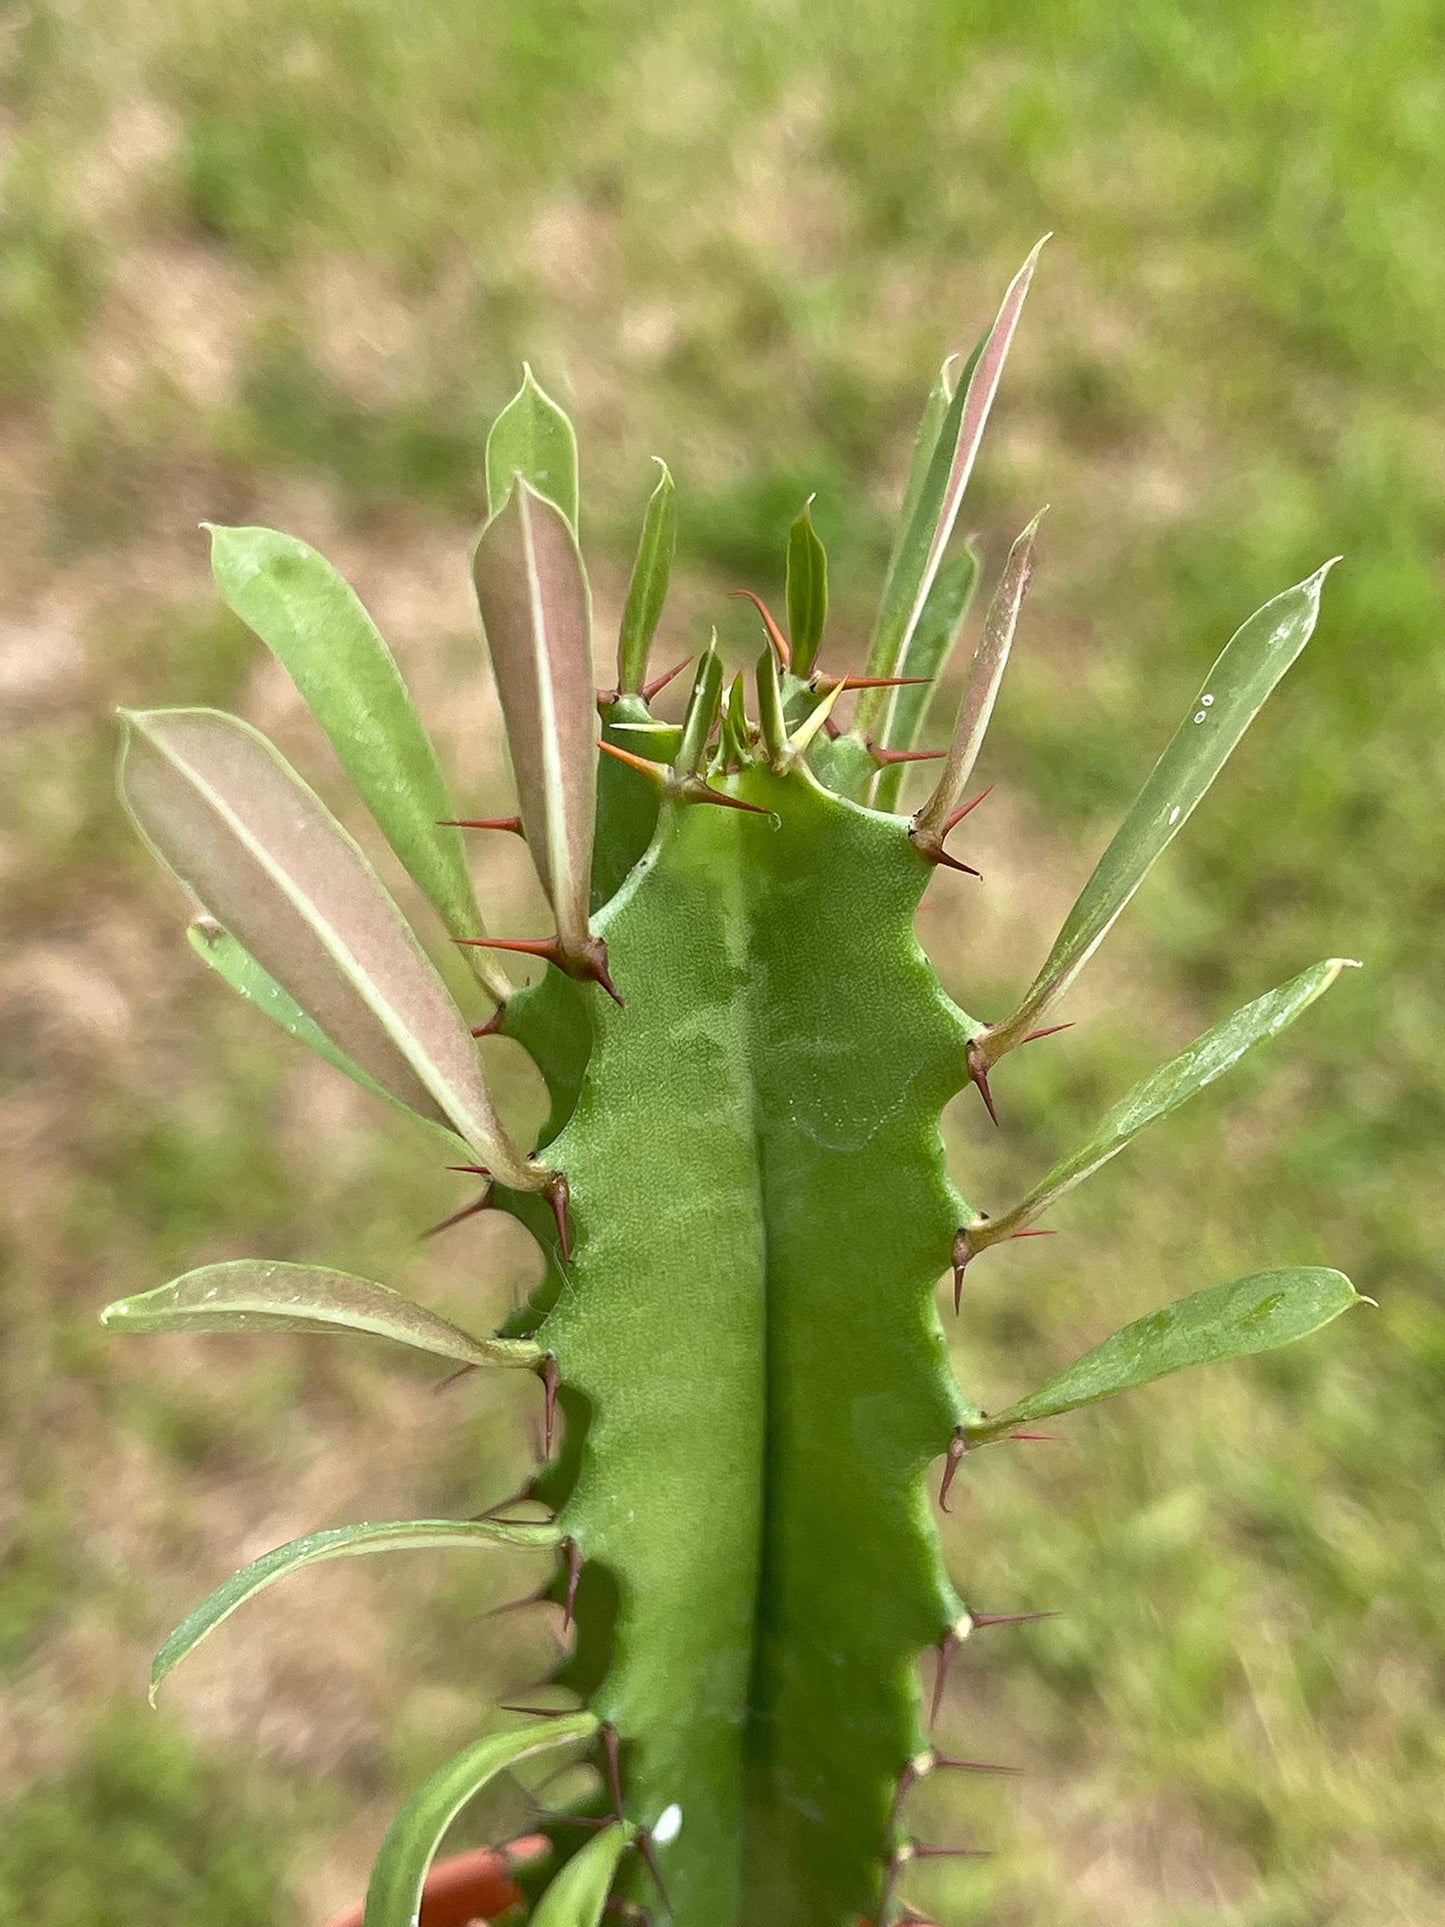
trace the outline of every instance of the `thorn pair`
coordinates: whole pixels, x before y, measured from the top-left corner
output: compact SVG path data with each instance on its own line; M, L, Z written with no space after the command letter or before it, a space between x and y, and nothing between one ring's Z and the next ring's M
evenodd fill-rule
M559 939L554 938L533 940L473 938L453 938L454 942L463 947L482 947L539 957L576 980L598 983L619 1008L625 1007L609 973L606 943L599 937L589 936L579 953L564 952ZM472 1034L484 1035L489 1033L485 1026Z
M950 831L986 799L995 785L989 785L953 812L936 833L921 827L917 815L910 824L909 835L916 848L933 863L979 878L982 872L952 856L945 848L945 840Z
M688 656L663 673L643 683L637 693L643 702L650 704L657 695L689 666L693 658ZM619 688L608 691L597 691L596 698L598 710L603 713L621 699L622 692Z
M971 1234L987 1224L987 1220L980 1218L970 1226L961 1227L954 1240L952 1259L954 1309L956 1316L960 1312L965 1270L974 1258L997 1243L1033 1237L1058 1235L1052 1228L1025 1227L1010 1231L1001 1237L992 1238L975 1245Z
M930 1731L936 1726L953 1660L964 1641L976 1631L998 1626L1021 1624L1058 1617L1058 1612L1049 1611L1002 1614L983 1614L965 1610L964 1614L946 1633L936 1649L938 1656L930 1703L929 1722Z
M968 1042L966 1054L968 1078L978 1089L995 1127L1000 1124L989 1086L989 1071L996 1060L987 1050L986 1041L992 1033L988 1027ZM1017 1041L1019 1046L1065 1031L1073 1026L1073 1019L1069 1021L1032 1030Z
M773 813L763 807L713 789L699 776L675 782L666 767L602 740L598 745L601 750L647 777L682 802L712 804L744 812L768 816Z

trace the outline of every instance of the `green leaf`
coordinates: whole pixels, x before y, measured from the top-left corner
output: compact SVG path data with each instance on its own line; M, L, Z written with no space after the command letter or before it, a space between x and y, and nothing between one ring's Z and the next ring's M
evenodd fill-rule
M292 1036L356 1082L359 1086L437 1131L454 1147L464 1143L451 1129L428 1114L415 1112L342 1053L294 1000L223 927L207 916L194 920L187 930L187 939L195 953L245 1001L254 1005Z
M916 746L940 678L970 609L979 576L979 555L967 544L942 563L905 657L903 675L928 679L926 683L901 686L891 691L874 738L883 748L908 750ZM906 766L894 764L879 770L874 787L874 807L883 810L896 809Z
M494 518L506 503L517 475L562 512L575 536L579 514L578 454L575 432L565 412L537 383L526 363L520 390L494 420L486 443L485 460L490 515Z
M558 1547L562 1538L556 1526L540 1523L506 1525L490 1521L418 1520L380 1523L359 1523L317 1531L266 1553L235 1574L190 1613L162 1644L153 1662L149 1690L151 1704L168 1674L245 1602L281 1578L300 1568L334 1559L391 1550L467 1547L543 1550Z
M1018 1425L1051 1418L1194 1365L1268 1351L1312 1334L1361 1300L1349 1280L1335 1269L1301 1267L1272 1270L1194 1293L1123 1328L1091 1350L1033 1395L965 1430L970 1443L987 1443Z
M632 1828L618 1822L602 1831L584 1845L549 1883L530 1916L530 1927L599 1927L621 1859L633 1839Z
M1009 286L994 322L948 406L929 466L888 574L868 659L870 676L898 676L953 531L1043 241L1039 241ZM858 706L857 729L870 733L882 711L885 691L864 691Z
M783 710L777 664L773 649L768 645L759 657L755 673L759 708L759 722L764 750L775 767L782 767L788 758L790 748L787 725Z
M716 646L715 631L707 649L699 660L688 702L674 767L675 774L681 778L695 777L701 773L712 731L721 707L723 670Z
M323 556L298 539L264 528L210 526L212 571L228 605L274 653L291 676L389 844L453 937L484 935L459 830L444 825L457 815L435 754L389 648L351 587ZM512 987L503 970L482 950L468 951L490 994L503 1002Z
M1116 1155L1148 1124L1169 1114L1232 1067L1254 1047L1279 1033L1331 986L1350 960L1328 959L1246 1005L1199 1037L1184 1051L1144 1079L1106 1114L1087 1141L1052 1170L1021 1202L1002 1217L969 1227L969 1239L977 1251L1006 1237L1033 1220Z
M656 457L662 474L649 500L622 618L619 642L619 690L623 693L639 694L646 678L649 653L665 601L676 544L675 485L665 462Z
M1151 866L1184 825L1273 689L1304 648L1317 622L1322 585L1332 563L1327 563L1313 575L1269 601L1243 624L1218 658L1190 710L1158 762L1068 916L1041 971L1012 1017L975 1041L989 1065L1021 1040L1065 993L1138 888Z
M122 794L144 838L180 881L348 1058L408 1107L453 1126L500 1180L521 1189L541 1189L548 1174L520 1157L498 1121L468 1027L433 966L358 845L259 732L215 710L123 711Z
M817 658L825 626L828 600L826 551L811 522L811 499L791 525L786 560L786 601L793 673L804 680L810 675Z
M571 528L559 510L524 479L482 531L473 561L474 586L501 702L528 846L555 916L563 956L580 959L587 950L590 874L595 823L597 719L591 649L591 607L587 579Z
M915 840L925 849L932 843L941 849L949 818L964 800L964 792L982 746L1011 649L1016 626L1031 581L1034 543L1042 511L1015 540L985 619L982 635L965 681L952 744L938 785L914 819Z
M535 1367L544 1354L529 1340L474 1337L425 1307L382 1284L326 1268L259 1260L240 1260L203 1266L164 1286L109 1304L100 1315L108 1329L124 1332L349 1332L382 1337L433 1355L471 1365Z
M387 1833L370 1877L363 1927L416 1927L425 1877L444 1833L462 1807L496 1777L530 1757L588 1740L597 1732L600 1723L593 1714L581 1712L487 1737L473 1744L442 1768L410 1799Z
M891 547L885 581L891 580L897 566L900 552L908 538L922 493L927 481L941 432L958 388L954 373L959 358L954 354L946 358L926 399L913 444L903 497ZM966 361L964 376L965 384L984 347L981 338Z

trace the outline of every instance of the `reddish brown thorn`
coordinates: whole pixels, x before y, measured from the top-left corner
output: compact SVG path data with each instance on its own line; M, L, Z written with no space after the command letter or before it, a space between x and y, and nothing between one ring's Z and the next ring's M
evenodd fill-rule
M492 1202L492 1188L489 1184L487 1189L477 1200L427 1229L421 1234L423 1239L429 1239L487 1210Z
M932 849L919 845L926 855L936 864L976 878L982 878L982 871L954 857L942 848Z
M567 1220L569 1201L569 1191L565 1177L559 1172L552 1177L546 1188L546 1195L551 1206L556 1223L561 1256L564 1261L570 1261L571 1254Z
M822 727L827 736L832 740L836 741L842 733L841 726L830 717L824 719Z
M431 1388L434 1395L442 1393L478 1368L476 1364L464 1364L435 1383Z
M620 1750L619 1739L616 1729L609 1724L603 1724L600 1735L603 1747L608 1787L613 1801L614 1819L621 1824L624 1820L624 1815L620 1773Z
M941 760L948 753L943 750L899 750L884 748L869 742L867 746L872 760L880 767L932 760Z
M550 1460L553 1446L558 1389L561 1381L560 1368L554 1355L548 1353L542 1362L541 1371L544 1387L544 1458Z
M791 649L763 600L750 589L738 589L730 592L733 596L746 598L753 604L762 619L770 641L781 665L786 669L791 663Z
M930 1703L929 1726L931 1731L936 1724L946 1688L949 1672L960 1642L957 1632L950 1628L938 1645L938 1660Z
M588 935L582 956L563 963L561 967L578 980L596 982L620 1009L626 1007L609 974L607 945L604 940L594 935Z
M535 1497L538 1483L537 1477L533 1477L527 1481L517 1493L499 1502L494 1506L472 1517L477 1521L492 1520L502 1523L534 1523L536 1522L502 1521L501 1516L507 1508L527 1503Z
M482 1621L505 1616L518 1611L548 1603L546 1588L531 1593L521 1598L505 1602L490 1609L480 1615Z
M927 677L856 677L852 676L832 677L816 673L810 680L810 688L825 693L838 686L845 692L869 689L922 685L930 683L934 679Z
M697 779L683 786L679 793L682 800L691 803L714 804L744 812L770 816L774 813L762 806L753 804L713 789L701 779Z
M566 1541L567 1579L564 1605L563 1628L564 1633L570 1630L573 1620L578 1587L582 1568L582 1557L580 1547L575 1539L570 1538Z
M994 1626L1028 1623L1055 1618L1061 1615L1055 1611L1044 1611L1004 1614L986 1614L968 1613L972 1629L984 1629Z
M488 830L506 832L521 836L525 835L521 817L516 815L487 819L448 819L439 821L438 827L455 827L461 829Z
M1000 1125L989 1084L989 1067L981 1055L976 1051L974 1043L970 1042L967 1051L967 1063L969 1077L979 1091L989 1115L995 1126Z
M1020 1045L1056 1034L1073 1027L1075 1019L1070 1021L1049 1026L1031 1031L1019 1040Z
M948 1497L963 1457L968 1449L966 1436L961 1426L952 1435L947 1451L945 1468L941 1480L939 1495L940 1509L945 1513L949 1512Z
M445 1167L449 1172L487 1177L492 1175L489 1168L473 1163L467 1164L449 1165Z
M636 1837L636 1846L657 1889L667 1915L671 1917L673 1909L655 1855L651 1835L643 1830Z
M650 703L658 693L686 669L693 659L691 656L683 659L673 667L662 674L643 684L640 693L644 702Z
M969 1235L969 1227L964 1226L958 1231L953 1244L952 1257L954 1307L956 1316L961 1310L961 1301L965 1271L968 1265L978 1253L974 1250Z
M1023 1769L1010 1765L1002 1765L935 1753L932 1758L932 1764L935 1769L949 1769L991 1774L1013 1775L1021 1773Z
M505 1702L499 1703L501 1710L519 1714L551 1719L571 1716L573 1709L565 1707L548 1707Z
M484 947L525 954L542 958L560 966L560 956L556 938L532 940L513 940L478 938L453 938L453 942L463 947Z
M471 1034L474 1039L480 1039L495 1034L500 1030L505 1019L505 1005L499 1005L483 1024L471 1028Z
M1058 1235L1053 1228L1031 1227L1023 1227L1008 1233L1009 1240L1014 1240L1027 1238Z
M1007 1440L1021 1442L1063 1442L1061 1435L1056 1435L1027 1431L1016 1431L1006 1435Z
M910 1843L910 1855L916 1858L976 1858L991 1857L991 1850L960 1847L952 1847L922 1843Z
M946 837L956 825L966 817L987 798L995 785L991 784L954 811L943 824L941 834Z
M598 739L598 749L627 765L657 783L661 784L666 782L666 767L602 739Z

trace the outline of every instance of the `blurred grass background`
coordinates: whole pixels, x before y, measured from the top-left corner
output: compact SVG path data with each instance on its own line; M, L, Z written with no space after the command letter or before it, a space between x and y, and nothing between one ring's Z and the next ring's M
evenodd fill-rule
M211 594L198 520L262 520L305 534L348 570L393 639L473 805L504 804L507 784L464 581L486 427L527 357L576 415L600 618L615 615L655 451L672 464L684 504L680 567L658 659L695 646L704 620L755 646L724 589L778 590L784 524L812 489L835 569L830 661L860 661L918 403L943 352L969 345L1036 234L1054 228L966 515L995 567L1011 534L1048 499L1044 559L982 775L1000 786L966 840L986 884L939 879L922 925L951 989L988 1017L1031 976L1063 909L1219 646L1257 603L1342 549L1316 641L1095 965L1069 1036L1009 1061L997 1138L966 1099L950 1121L966 1189L996 1209L1138 1072L1228 1008L1330 952L1366 960L1276 1049L1103 1173L1057 1220L1067 1234L971 1272L957 1361L968 1389L992 1404L1142 1308L1272 1261L1337 1261L1382 1304L1290 1355L1177 1383L1069 1422L1067 1445L980 1456L948 1533L958 1577L982 1607L1059 1607L1064 1617L971 1653L949 1704L950 1737L1032 1769L1023 1782L954 1789L920 1823L996 1857L920 1877L915 1895L951 1923L1411 1927L1445 1919L1441 1249L1442 539L1445 535L1445 20L1432 0L1235 0L1204 10L1065 0L863 0L823 12L788 0L413 0L19 0L0 14L0 405L4 418L0 1071L5 1090L0 1395L0 1924L272 1927L351 1899L401 1790L474 1730L481 1701L547 1664L547 1629L498 1635L477 1614L527 1581L435 1557L333 1568L253 1606L144 1712L148 1652L184 1609L242 1559L318 1523L490 1504L523 1476L528 1413L471 1381L436 1399L408 1361L317 1341L103 1341L97 1307L210 1258L251 1253L349 1263L476 1320L504 1309L528 1255L489 1221L419 1250L417 1229L459 1201L421 1143L229 1004L180 942L183 907L119 821L111 780L114 702L221 701L273 730L324 786L333 776L289 689ZM540 928L519 850L484 851L497 928Z

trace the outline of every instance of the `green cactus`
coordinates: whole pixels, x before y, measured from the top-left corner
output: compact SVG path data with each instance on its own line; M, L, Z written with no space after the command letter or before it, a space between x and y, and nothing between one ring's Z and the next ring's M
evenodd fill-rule
M752 714L711 644L702 654L680 726L655 717L647 667L673 555L673 483L665 468L648 508L621 632L616 690L595 696L589 592L577 544L576 443L565 417L528 376L487 445L492 512L475 549L474 580L513 757L524 838L556 917L553 937L507 944L483 931L454 806L387 647L347 585L304 543L261 529L214 529L212 562L223 595L288 668L386 838L497 1006L474 1030L354 841L260 735L207 709L128 714L121 786L142 834L202 907L194 945L234 988L359 1081L426 1120L538 1241L548 1268L532 1302L503 1335L476 1338L377 1283L311 1267L251 1262L214 1265L106 1310L113 1329L370 1331L468 1367L537 1373L548 1455L532 1490L550 1521L424 1521L332 1527L258 1560L197 1609L161 1648L152 1685L254 1591L306 1562L408 1544L551 1547L576 1647L558 1676L578 1710L520 1715L438 1770L395 1821L371 1877L365 1927L409 1927L446 1824L486 1782L535 1755L567 1750L599 1764L601 1793L554 1816L552 1864L527 1916L541 1927L585 1927L607 1906L686 1927L838 1927L906 1918L907 1790L943 1760L932 1748L918 1660L935 1649L934 1708L957 1643L1002 1618L967 1605L944 1568L925 1477L941 1458L943 1501L966 1453L1046 1418L1197 1362L1261 1351L1317 1329L1357 1300L1345 1277L1319 1268L1267 1272L1186 1298L1108 1338L1031 1398L990 1416L959 1393L950 1372L935 1288L1000 1240L1031 1234L1036 1217L1135 1136L1305 1009L1342 967L1328 960L1233 1014L1131 1093L1011 1211L985 1217L953 1188L939 1135L941 1107L969 1081L993 1110L990 1075L1004 1054L1057 1025L1058 1003L1313 630L1325 569L1266 604L1229 642L1013 1015L986 1025L949 1001L913 935L914 912L935 867L968 868L948 851L1028 587L1037 523L1016 542L983 623L940 781L916 815L896 814L897 779L969 600L977 559L950 539L1035 263L1031 256L956 383L946 366L924 414L865 675L842 678L817 669L827 609L826 556L805 509L787 541L787 638L767 613ZM494 1030L522 1042L546 1076L553 1109L536 1148L514 1145L493 1108L474 1037ZM510 947L548 960L538 983L514 991L499 962ZM848 690L859 691L851 727L833 719Z

